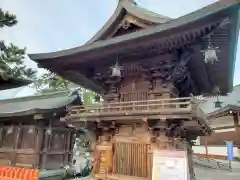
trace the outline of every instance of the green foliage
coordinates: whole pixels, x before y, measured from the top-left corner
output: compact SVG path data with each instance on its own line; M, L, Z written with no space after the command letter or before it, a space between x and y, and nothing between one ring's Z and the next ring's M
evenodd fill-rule
M35 79L33 84L32 87L36 89L38 94L48 93L52 93L60 91L70 91L71 88L68 86L70 85L69 81L66 80L61 77L54 74L55 73L48 72L46 73L45 73L41 76ZM98 105L100 102L100 97L95 93L91 91L86 90L86 89L79 86L78 89L79 92L82 96L82 98L84 105Z
M97 105L101 104L100 96L94 92L90 91L86 91L82 93L83 95L83 104L88 106L89 105Z
M61 77L54 74L55 73L47 72L42 75L34 80L33 86L37 91L39 93L50 93L60 91L65 91L69 90L69 82Z
M24 66L25 53L25 49L21 49L16 46L12 44L11 44L8 46L5 45L4 42L0 42L0 69L6 73L14 77L30 78L34 78L36 72L31 69L32 68L27 68L25 64Z
M22 49L12 44L8 45L8 46L2 41L0 41L0 70L6 74L10 76L16 77L27 78L31 78L35 77L36 72L31 69L26 67L26 65L24 65L25 54L26 48ZM16 16L9 13L10 12L4 12L1 8L0 11L0 28L6 27L10 27L16 24L17 23Z
M8 12L4 12L0 7L0 28L7 26L10 27L16 24L17 24L16 16L11 14L7 11Z

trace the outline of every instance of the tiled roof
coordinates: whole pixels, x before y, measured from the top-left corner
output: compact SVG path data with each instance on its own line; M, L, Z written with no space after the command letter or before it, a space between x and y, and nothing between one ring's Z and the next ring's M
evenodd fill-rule
M210 99L200 105L200 106L203 110L205 113L209 113L210 114L224 111L230 108L231 110L231 108L235 109L236 108L240 108L240 85L238 85L233 88L233 91L226 96L220 96L218 100L222 102L222 108L215 108L215 104L213 103L218 99L215 97Z
M77 98L79 98L78 94L74 92L68 93L70 92L57 92L59 93L54 93L41 95L25 97L10 99L4 100L0 100L0 117L7 117L18 116L27 115L44 112L64 107L78 100L79 104L81 104L81 100Z

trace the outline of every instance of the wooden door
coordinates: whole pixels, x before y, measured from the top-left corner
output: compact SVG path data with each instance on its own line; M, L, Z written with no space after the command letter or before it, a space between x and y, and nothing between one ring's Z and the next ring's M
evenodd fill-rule
M133 143L117 142L113 144L114 150L114 156L113 173L115 174L119 174L129 176L143 177L145 178L149 177L149 172L148 167L150 163L148 162L149 160L148 144L140 143Z

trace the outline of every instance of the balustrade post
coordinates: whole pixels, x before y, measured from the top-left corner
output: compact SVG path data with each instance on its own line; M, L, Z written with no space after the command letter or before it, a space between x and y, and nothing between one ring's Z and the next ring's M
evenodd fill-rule
M164 110L164 100L161 101L162 107Z
M197 103L194 97L191 97L190 100L190 107L192 111L192 113L196 115L197 113L197 108L199 104L200 103Z

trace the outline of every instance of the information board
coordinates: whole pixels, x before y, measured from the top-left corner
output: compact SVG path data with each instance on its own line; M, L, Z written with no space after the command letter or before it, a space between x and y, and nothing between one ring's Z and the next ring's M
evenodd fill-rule
M172 151L162 150L155 150L153 156L153 161L152 176L152 180L188 180L188 173L189 173L188 169L187 156L187 152L183 151L178 151L170 150Z
M234 155L234 150L233 152L234 147L233 142L229 141L226 142L227 150L227 156L229 161L233 161Z

